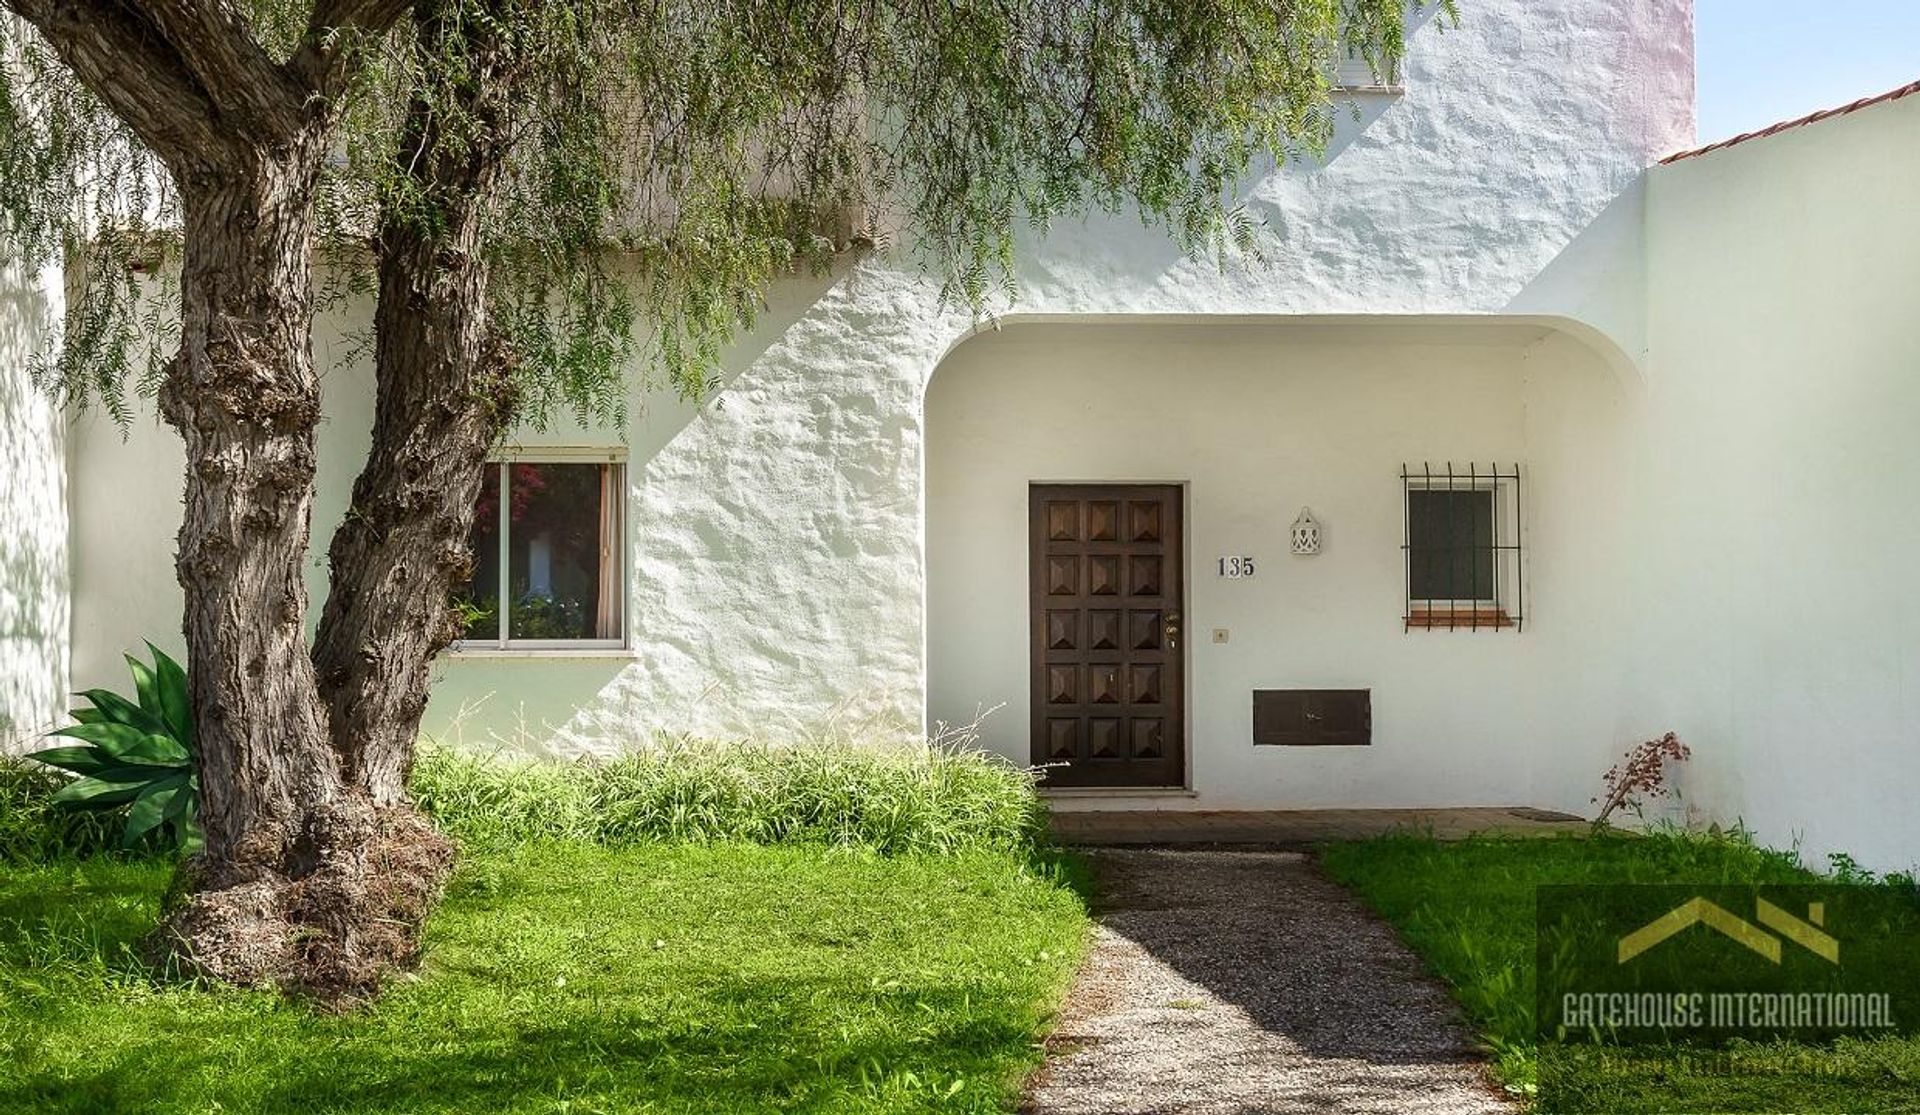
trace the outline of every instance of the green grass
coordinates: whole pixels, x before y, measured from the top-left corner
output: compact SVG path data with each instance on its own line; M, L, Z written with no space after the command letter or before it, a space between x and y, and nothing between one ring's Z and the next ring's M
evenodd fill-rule
M1495 1077L1516 1093L1552 1096L1550 1110L1572 1112L1905 1112L1920 1111L1920 1038L1840 1039L1830 1045L1793 1042L1738 1043L1712 1051L1667 1047L1605 1048L1554 1045L1544 1057L1534 1038L1535 887L1558 883L1790 883L1816 880L1791 857L1738 840L1657 834L1535 839L1475 839L1451 844L1407 835L1327 845L1321 851L1322 868L1386 918L1452 989L1493 1053Z
M617 847L654 842L742 841L866 847L888 854L991 848L1021 854L1045 835L1045 814L1030 774L991 756L936 747L904 747L825 742L788 747L668 739L612 759L561 763L507 762L448 748L424 748L412 780L413 793L438 824L468 847L497 848L539 839L579 839Z
M424 967L362 1013L332 1017L266 994L152 984L128 948L151 925L171 866L109 857L0 867L0 1112L569 1112L982 1112L1007 1110L1081 950L1087 923L1079 895L1029 858L989 849L882 856L869 850L725 843L607 847L578 842L542 842L467 854L445 905L430 923Z
M62 856L91 854L118 847L121 824L117 817L66 808L51 801L53 794L70 780L65 773L41 764L9 756L0 756L0 864L41 862Z

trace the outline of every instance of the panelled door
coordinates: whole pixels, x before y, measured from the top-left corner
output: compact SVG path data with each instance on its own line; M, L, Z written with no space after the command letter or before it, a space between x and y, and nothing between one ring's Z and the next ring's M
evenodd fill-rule
M1183 591L1181 487L1169 485L1033 485L1030 490L1032 760L1047 767L1044 784L1055 787L1178 787L1184 783L1184 692L1181 604Z

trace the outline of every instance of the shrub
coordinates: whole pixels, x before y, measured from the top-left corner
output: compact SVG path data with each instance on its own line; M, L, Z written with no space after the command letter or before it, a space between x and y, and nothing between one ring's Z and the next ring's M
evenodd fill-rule
M55 795L71 781L51 768L14 757L0 756L0 862L42 862L61 857L91 855L118 847L115 821L102 813L73 810L54 801Z
M1045 834L1045 812L1031 774L990 755L931 747L866 747L843 743L817 743L785 747L672 739L610 759L583 759L563 764L504 760L436 746L423 747L411 784L418 801L443 829L468 845L487 847L538 839L578 840L616 846L653 842L710 842L800 843L869 848L884 854L990 848L1025 852L1037 846Z
M100 688L79 694L94 707L71 712L77 723L49 734L81 741L79 746L61 746L31 753L29 758L79 775L54 792L51 802L84 810L125 812L122 845L131 848L151 835L166 836L175 847L190 848L197 843L198 782L193 755L193 721L186 674L179 664L150 644L152 666L126 655L136 686L136 700Z
M1591 799L1602 807L1594 822L1595 826L1604 826L1615 811L1624 808L1640 818L1644 816L1644 798L1659 799L1674 796L1676 792L1667 778L1669 765L1687 761L1691 750L1671 731L1661 737L1641 743L1625 754L1621 761L1607 771L1603 777L1605 796Z

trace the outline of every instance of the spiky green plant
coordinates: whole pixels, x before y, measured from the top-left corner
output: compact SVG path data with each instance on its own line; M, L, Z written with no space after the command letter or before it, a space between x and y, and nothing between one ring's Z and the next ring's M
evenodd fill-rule
M101 688L78 694L94 706L71 711L77 723L49 734L78 740L82 743L33 752L29 757L79 776L53 795L54 802L81 810L126 810L121 844L130 848L157 831L166 833L174 846L188 850L198 842L196 817L199 789L193 754L193 729L187 675L179 664L148 642L152 665L125 655L135 683L135 701Z

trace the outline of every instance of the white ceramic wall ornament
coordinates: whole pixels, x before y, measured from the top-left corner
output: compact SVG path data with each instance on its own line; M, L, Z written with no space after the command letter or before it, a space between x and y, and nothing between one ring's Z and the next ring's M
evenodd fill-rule
M1298 555L1313 555L1319 552L1321 545L1321 526L1308 509L1303 507L1299 515L1292 524L1290 532L1290 544L1292 553Z

